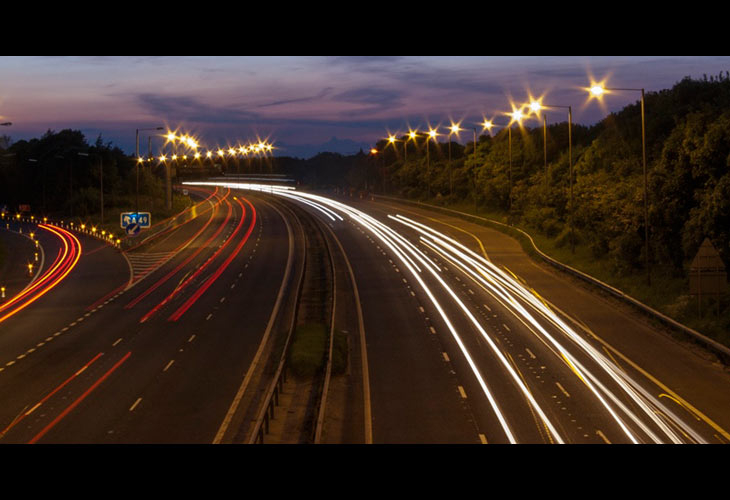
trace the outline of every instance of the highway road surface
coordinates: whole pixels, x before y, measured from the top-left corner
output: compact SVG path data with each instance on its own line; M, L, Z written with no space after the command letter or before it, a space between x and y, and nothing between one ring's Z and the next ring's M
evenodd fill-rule
M253 372L271 352L265 345L289 312L285 298L294 293L291 279L306 253L290 209L306 210L326 229L332 247L340 249L338 276L349 276L347 311L336 325L350 336L350 368L344 379L346 397L334 401L329 411L345 416L327 442L508 444L513 443L730 443L730 377L724 367L664 334L626 308L529 259L513 239L485 227L403 204L219 182L187 186L199 199L190 212L123 253L95 239L53 226L37 232L48 270L57 267L37 288L45 292L0 323L0 443L245 443L259 387Z

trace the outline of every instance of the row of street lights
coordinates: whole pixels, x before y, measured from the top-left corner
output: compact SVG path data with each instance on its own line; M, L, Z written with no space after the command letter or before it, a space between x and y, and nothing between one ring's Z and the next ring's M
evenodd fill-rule
M541 99L531 99L530 103L518 108L513 108L512 113L502 113L511 118L508 124L501 126L506 126L508 130L509 169L508 173L509 181L509 212L512 213L512 126L515 122L521 125L523 119L530 117L524 115L522 110L526 108L539 117L540 111L552 109L562 109L567 110L568 119L569 207L569 218L571 253L575 252L573 211L574 207L573 192L572 119L572 106L568 105L542 104ZM641 98L640 104L641 108L643 187L643 207L645 252L645 266L647 270L647 284L651 285L651 271L649 255L648 182L646 161L645 118L645 94L644 89L619 88L607 88L601 82L587 89L590 97L600 99L606 94L613 92L640 92ZM438 136L438 127L434 128L429 126L428 132L422 134L417 130L409 130L408 134L402 141L404 145L404 158L407 163L407 147L410 140L416 142L419 135L426 135L428 196L431 197L431 184L429 142ZM449 169L449 184L450 194L453 194L452 166L451 155L451 141L452 135L458 135L462 130L459 123L452 123L448 129L449 147L448 165ZM545 176L546 188L548 175L547 164L547 117L543 112L543 141ZM474 127L474 158L475 162L474 187L476 194L476 161L477 129ZM490 131L495 125L494 121L485 119L482 125L482 130ZM394 134L389 134L387 141L395 148L395 143L400 142Z

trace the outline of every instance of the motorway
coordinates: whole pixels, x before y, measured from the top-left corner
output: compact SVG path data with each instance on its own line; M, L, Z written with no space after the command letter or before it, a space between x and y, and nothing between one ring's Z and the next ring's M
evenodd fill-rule
M75 269L56 288L0 325L0 366L1 430L3 443L212 443L250 362L256 352L277 295L288 256L287 234L282 225L269 222L279 215L266 203L253 204L246 198L234 196L229 190L215 190L214 195L195 206L195 216L165 231L129 253L125 260L118 251L93 239L79 236L82 255ZM53 253L51 242L41 241L46 254Z
M628 311L535 264L515 249L514 240L484 228L402 206L281 191L278 196L299 200L332 226L354 266L363 312L367 354L369 399L373 442L594 443L728 443L728 373L722 367L662 334Z
M730 443L730 376L723 368L672 340L626 310L558 274L532 262L511 238L485 227L402 204L278 191L260 192L246 185L188 186L199 201L189 212L123 254L98 240L77 233L79 258L70 250L68 273L44 294L0 323L0 443L244 443L257 389L253 370L267 354L267 336L289 311L279 301L292 290L285 270L302 265L302 238L291 227L287 206L307 210L323 224L344 256L338 260L343 276L349 273L353 291L338 327L350 335L350 369L345 377L346 397L330 410L347 416L327 442L508 444L513 443ZM48 268L62 252L63 238L48 231L37 231Z

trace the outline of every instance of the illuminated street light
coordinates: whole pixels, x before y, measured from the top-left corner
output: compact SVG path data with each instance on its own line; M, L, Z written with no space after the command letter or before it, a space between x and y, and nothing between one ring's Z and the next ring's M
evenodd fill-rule
M148 128L136 129L136 142L135 157L137 158L137 162L135 167L136 173L136 206L135 210L138 214L139 210L139 166L142 161L139 155L139 131L163 130L163 127L154 127L152 128Z
M428 137L426 141L427 151L427 167L428 189L428 197L431 198L431 178L430 159L429 144L429 140L432 139L436 142L437 133L437 129L429 129L428 133Z
M649 239L648 197L648 179L646 159L645 122L645 88L638 89L630 88L607 88L601 83L595 84L594 82L588 90L591 96L596 98L601 99L603 95L612 91L623 92L621 91L634 92L640 92L641 98L640 102L641 118L641 125L643 181L643 195L645 234L645 263L647 271L647 284L651 286L651 267L649 255L649 250L650 246Z
M452 122L448 136L449 136L448 149L448 154L449 176L450 196L453 196L453 187L452 170L451 147L451 138L452 134L456 134L458 137L458 134L461 130L458 123L454 125Z
M543 109L559 108L568 110L568 131L569 153L569 204L570 208L569 213L570 238L571 242L571 252L574 253L575 251L573 215L574 211L573 192L573 178L572 155L572 106L544 105L539 101L533 100L530 104L530 109L537 114ZM545 185L547 190L548 177L546 137L546 115L543 113L543 134L544 152L545 174Z

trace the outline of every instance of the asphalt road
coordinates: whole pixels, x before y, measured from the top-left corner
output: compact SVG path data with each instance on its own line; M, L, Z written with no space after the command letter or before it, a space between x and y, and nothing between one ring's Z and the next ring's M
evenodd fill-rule
M325 207L345 215L345 221L330 221L354 266L364 315L374 442L601 443L727 443L728 371L649 325L633 312L529 260L514 240L498 232L422 210L367 201L340 198L361 213L324 199L307 198L320 207L306 206L326 221Z
M84 252L76 269L54 290L0 326L0 350L7 360L0 375L0 398L4 403L0 411L1 443L212 443L258 345L280 285L287 258L287 234L282 221L269 205L223 191L199 208L199 216L130 253L129 263L117 251L86 237L80 238ZM159 267L149 268L149 260L155 260ZM145 265L143 274L134 270Z
M362 315L362 330L349 310L342 327L363 341L363 350L351 349L351 383L346 403L348 443L370 434L373 443L573 443L730 442L730 375L714 361L654 328L634 312L529 259L512 238L479 225L410 206L347 198L337 198L349 206L308 198L309 204L290 199L329 226L347 256L359 294L357 308ZM236 436L237 429L224 429L229 412L258 351L280 289L291 250L287 228L270 195L222 188L196 206L194 214L124 255L92 238L79 236L83 254L70 274L49 292L0 324L0 443L212 443L221 432ZM38 235L46 256L59 252L57 237Z

